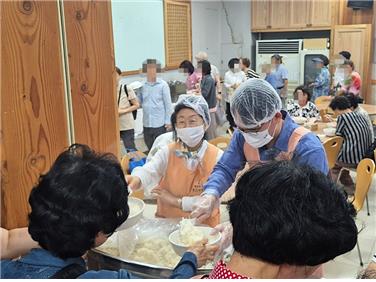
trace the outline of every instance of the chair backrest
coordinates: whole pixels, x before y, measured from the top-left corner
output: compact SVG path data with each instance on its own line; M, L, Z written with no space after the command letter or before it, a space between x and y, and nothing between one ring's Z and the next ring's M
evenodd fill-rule
M317 97L314 102L317 105L321 104L325 102L327 102L331 100L331 96L319 96L321 97Z
M335 136L325 141L323 144L327 156L328 164L328 165L331 170L334 166L336 162L337 158L342 146L343 140L343 138L339 136Z
M211 144L223 150L226 150L231 140L231 138L226 136L220 136L208 141Z
M375 169L375 164L373 160L369 159L364 159L358 164L356 172L357 173L356 178L356 185L354 198L353 205L356 211L358 212L362 209L363 205L371 184Z
M146 158L146 156L143 152L139 151L134 151L136 152L132 152L132 156L128 155L130 154L126 154L122 157L121 161L121 165L124 175L125 176L129 175L129 164L130 158L134 157L135 156L141 158ZM132 193L132 197L138 198L142 200L144 199L144 190L142 189L138 189L140 190L135 191Z
M123 170L124 174L129 174L129 163L130 159L135 157L140 159L148 157L142 152L140 151L133 151L135 152L131 152L124 155L121 160L121 166Z

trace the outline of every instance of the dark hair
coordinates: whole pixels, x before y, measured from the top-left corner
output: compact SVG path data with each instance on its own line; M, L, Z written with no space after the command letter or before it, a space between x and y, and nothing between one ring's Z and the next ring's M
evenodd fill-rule
M120 69L120 67L119 69L116 65L115 70L120 76L122 73L122 71Z
M351 107L353 107L355 110L358 106L359 102L359 98L352 93L350 92L348 92L344 94L344 98L345 97L349 100Z
M338 53L345 58L345 59L350 60L351 56L351 53L347 51L342 51Z
M171 116L171 122L173 133L173 137L176 142L178 139L176 130L177 114L178 114L180 110L185 109L189 109L196 110L192 109L192 108L180 103L175 106L174 111ZM201 116L200 117L203 119Z
M337 96L330 102L329 106L333 111L338 109L339 110L344 110L349 109L351 108L351 104L348 98L344 96Z
M347 65L351 67L353 71L355 68L353 61L349 60L346 59L343 64L343 65Z
M301 85L297 87L296 88L294 91L294 97L299 89L300 90L305 94L307 95L307 101L310 101L312 95L311 94L309 89L303 85Z
M322 61L323 61L323 65L326 66L330 65L329 64L329 60L327 56L321 54L320 56L319 56Z
M41 176L38 184L32 189L29 199L31 210L29 217L29 232L34 240L38 242L40 246L57 256L64 259L82 256L87 251L94 246L96 236L100 231L106 234L112 234L127 218L129 214L127 184L121 167L115 156L111 154L97 154L86 145L74 144L58 156L51 168L46 174Z
M211 66L209 61L205 60L204 60L199 63L201 66L203 76L206 75L212 74L211 73Z
M190 75L194 72L194 68L193 64L189 61L188 60L184 60L179 66L179 68L186 70Z
M229 202L229 214L233 229L233 248L242 255L259 259L277 265L285 264L315 266L326 262L353 249L357 241L357 228L354 221L355 211L352 205L347 202L345 196L327 176L311 167L298 165L290 161L274 161L253 168L242 176L236 185L235 198Z
M230 59L228 63L228 67L231 69L233 69L235 64L239 64L239 59L237 58L234 58Z
M274 58L276 60L280 63L282 64L282 56L278 54L275 54L271 56L272 60Z
M142 67L142 72L146 73L147 71L147 66L150 65L156 65L157 72L161 72L161 66L160 62L155 59L147 59L147 60L143 62Z
M247 58L240 58L239 61L241 60L243 65L248 68L250 67L250 60Z

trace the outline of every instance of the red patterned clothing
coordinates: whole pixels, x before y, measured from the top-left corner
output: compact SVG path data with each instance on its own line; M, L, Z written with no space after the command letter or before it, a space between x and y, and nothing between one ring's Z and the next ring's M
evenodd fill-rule
M222 260L218 262L212 271L209 275L208 279L249 279L249 278L242 275L236 273L227 268L225 263Z

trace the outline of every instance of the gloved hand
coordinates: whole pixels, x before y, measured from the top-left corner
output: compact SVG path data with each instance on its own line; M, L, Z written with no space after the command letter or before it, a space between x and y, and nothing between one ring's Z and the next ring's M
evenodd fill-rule
M212 235L216 234L216 232L220 232L222 236L219 244L219 248L217 252L217 255L219 255L232 244L233 233L233 229L232 224L228 221L227 221L216 226L212 232Z
M185 212L191 212L193 210L193 206L195 203L197 201L201 199L201 196L193 196L189 197L183 197L182 200L182 210Z
M141 188L141 179L139 177L130 175L126 175L126 178L125 176L128 185L128 189L135 191Z
M214 195L206 194L205 194L200 197L202 199L197 199L193 205L193 210L191 214L191 218L196 218L197 222L201 223L210 217L214 209L214 208L219 207L219 198Z

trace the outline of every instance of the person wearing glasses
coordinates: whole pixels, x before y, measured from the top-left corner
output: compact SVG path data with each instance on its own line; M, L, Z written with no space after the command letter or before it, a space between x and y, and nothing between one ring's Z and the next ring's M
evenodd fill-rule
M195 201L191 217L196 218L201 222L207 219L215 208L219 205L219 199L232 185L238 172L244 169L246 164L251 167L259 163L279 159L291 159L300 164L306 164L327 175L329 171L325 151L319 139L311 132L295 123L286 111L282 110L281 98L272 86L263 79L249 79L241 85L235 92L231 104L231 112L237 127L229 146L215 167L204 187L204 191L200 199Z
M180 95L171 118L171 123L173 127L174 142L161 148L144 166L135 168L132 172L132 176L127 176L128 185L133 191L144 187L144 192L147 197L157 197L157 207L156 216L166 218L176 218L189 217L193 204L203 191L203 185L207 180L215 165L222 155L222 151L215 146L207 142L204 138L205 131L208 129L211 121L209 107L203 96L189 95ZM214 208L204 223L213 227L219 224L220 216L218 208Z

